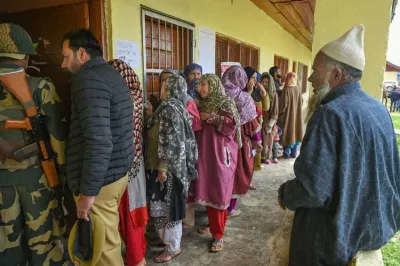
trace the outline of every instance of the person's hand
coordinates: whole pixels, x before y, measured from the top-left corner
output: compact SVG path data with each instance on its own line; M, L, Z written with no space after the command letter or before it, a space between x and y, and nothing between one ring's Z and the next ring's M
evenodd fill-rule
M201 120L204 121L208 120L210 118L211 114L209 113L207 113L201 112L200 115Z
M255 84L254 80L250 80L247 84L247 90L250 94L252 92L254 88L256 83Z
M261 153L263 148L262 144L258 143L256 146L256 150L257 154Z
M278 198L278 203L279 205L282 210L286 210L286 208L279 197Z
M147 107L146 108L146 114L147 116L151 116L153 113L153 108L152 104L148 101L146 103Z
M77 216L79 219L83 219L87 221L89 221L89 219L88 214L95 200L95 196L88 196L80 195L76 204L77 210Z
M162 184L167 180L167 176L166 172L160 171L158 173L158 181Z
M259 82L257 82L256 84L256 88L257 86L260 90L260 94L263 96L266 96L267 94L267 92L263 85Z
M272 133L272 127L271 126L267 126L266 129L267 134L268 133Z

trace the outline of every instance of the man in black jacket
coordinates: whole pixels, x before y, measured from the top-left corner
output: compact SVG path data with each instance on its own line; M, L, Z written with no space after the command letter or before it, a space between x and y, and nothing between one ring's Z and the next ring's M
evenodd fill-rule
M63 59L62 67L72 73L71 102L71 120L67 151L67 181L70 188L76 197L77 213L78 218L88 220L88 214L93 213L101 217L105 224L106 236L102 255L97 264L101 265L123 265L120 246L120 239L118 231L119 215L118 211L119 203L128 181L127 173L133 160L134 152L132 135L133 111L128 86L118 72L102 58L102 51L99 43L90 31L85 29L80 29L66 34L63 39L62 50Z

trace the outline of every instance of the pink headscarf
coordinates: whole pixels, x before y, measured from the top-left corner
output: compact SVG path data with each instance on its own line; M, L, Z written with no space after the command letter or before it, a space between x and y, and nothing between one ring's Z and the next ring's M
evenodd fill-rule
M240 118L240 124L242 125L256 118L257 116L256 108L253 100L248 93L243 91L243 88L245 88L248 81L246 73L242 67L238 66L232 66L227 70L225 71L222 77L222 82L226 92L228 96L234 100L236 104Z
M287 86L293 87L297 86L297 77L296 73L292 72L289 72L286 76L285 84L285 88Z

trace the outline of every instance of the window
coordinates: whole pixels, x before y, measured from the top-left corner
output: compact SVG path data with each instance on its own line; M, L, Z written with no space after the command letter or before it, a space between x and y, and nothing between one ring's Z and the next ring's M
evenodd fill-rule
M303 94L307 92L307 87L308 71L308 67L305 65L299 62L298 65L297 76L298 74L298 85L301 89Z
M281 83L285 82L286 74L288 73L289 67L289 60L286 58L276 55L274 57L274 66L278 66L280 69L282 73L282 76Z
M216 61L215 72L218 76L221 76L221 62L239 62L243 67L250 66L258 71L259 67L259 48L225 36L216 33L215 63Z
M143 48L144 72L144 86L146 89L148 95L152 94L158 96L160 87L159 80L159 75L163 69L173 69L180 73L183 70L185 66L193 62L193 32L194 28L192 24L173 19L167 16L164 16L154 12L143 9L142 15L143 23Z

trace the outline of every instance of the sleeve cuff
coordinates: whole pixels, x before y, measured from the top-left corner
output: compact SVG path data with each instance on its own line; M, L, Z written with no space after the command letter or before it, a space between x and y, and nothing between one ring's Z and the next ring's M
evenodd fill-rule
M276 122L276 120L274 119L270 119L268 122L268 126L271 127L273 127Z

